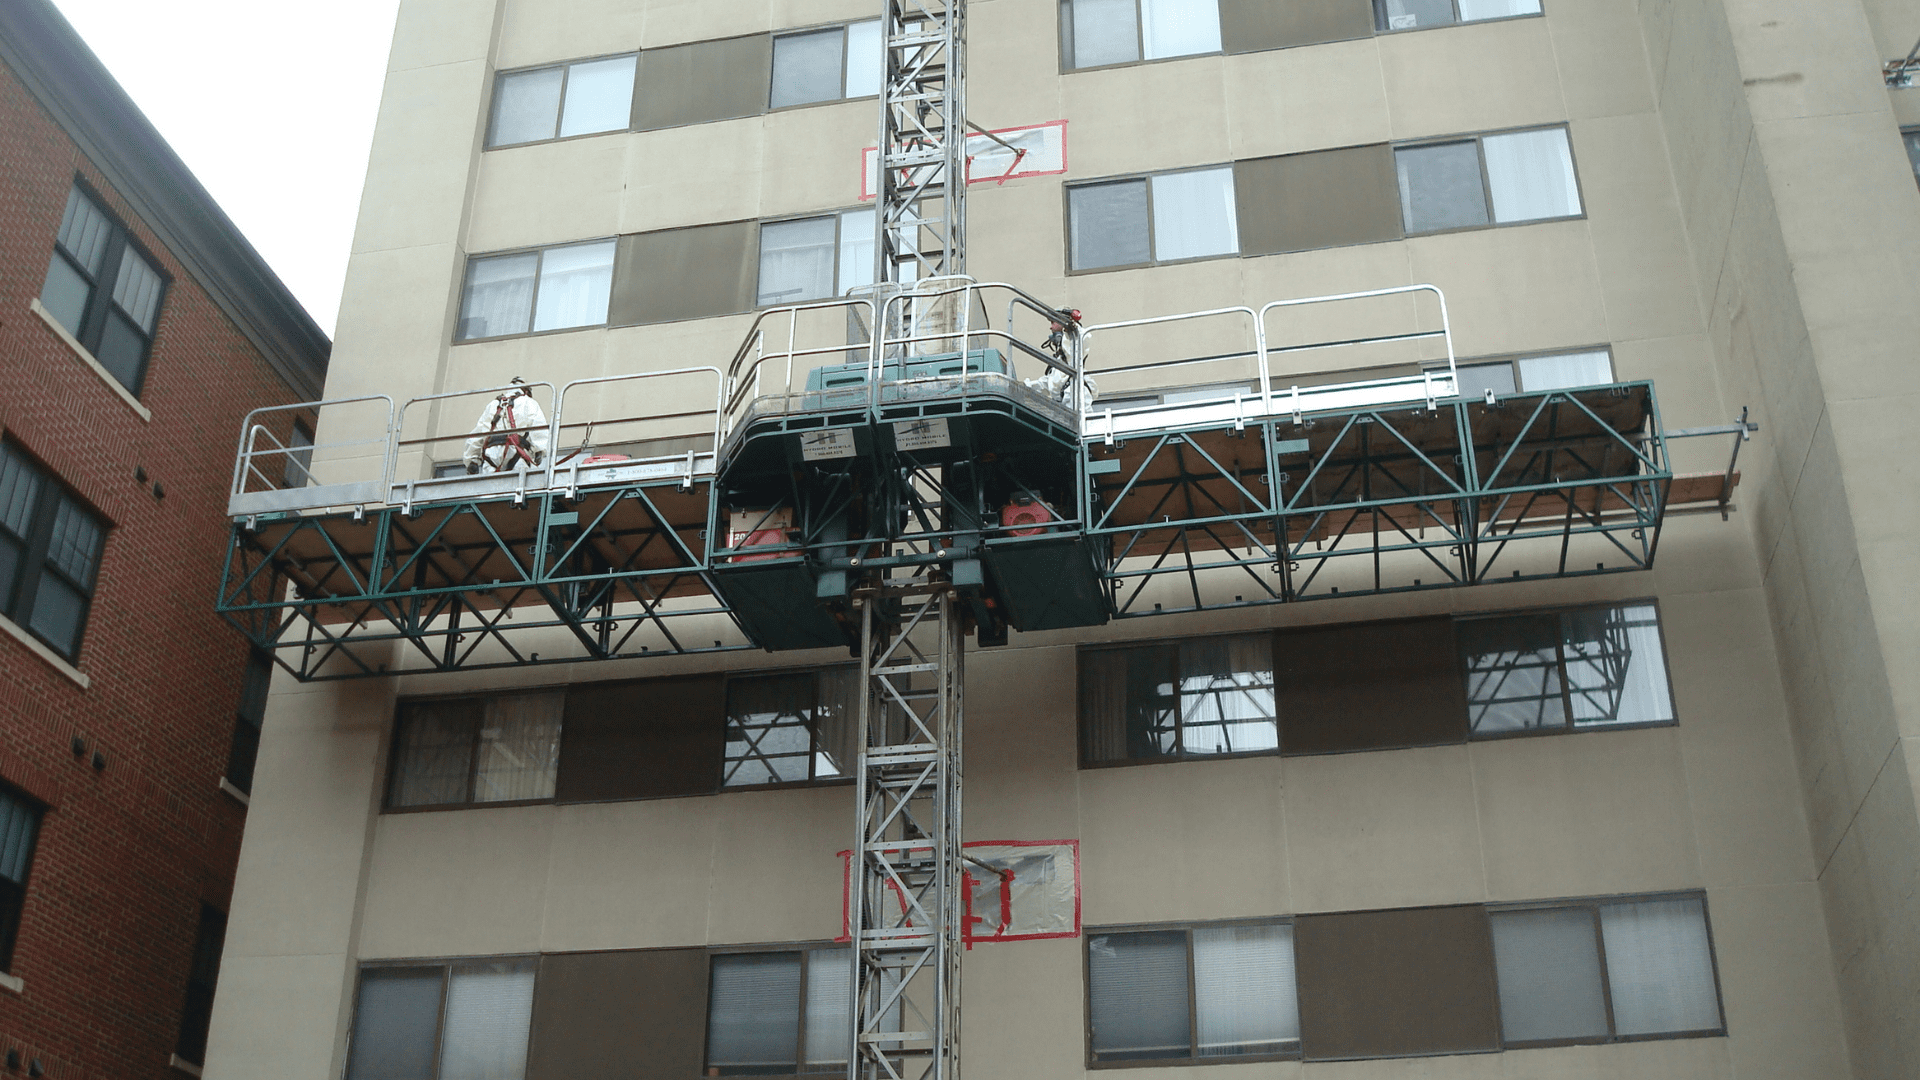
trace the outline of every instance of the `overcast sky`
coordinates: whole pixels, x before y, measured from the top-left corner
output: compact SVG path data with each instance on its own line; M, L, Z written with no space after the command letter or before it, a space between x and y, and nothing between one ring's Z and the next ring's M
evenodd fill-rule
M398 0L333 0L321 5L274 0L54 0L55 4L326 333L333 330Z

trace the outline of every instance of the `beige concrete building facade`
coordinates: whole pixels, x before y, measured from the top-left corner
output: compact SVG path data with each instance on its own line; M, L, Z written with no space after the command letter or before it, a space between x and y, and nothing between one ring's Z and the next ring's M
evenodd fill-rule
M970 188L969 271L1085 312L1089 323L1425 282L1442 288L1462 363L1560 357L1601 355L1613 381L1652 380L1668 430L1755 419L1732 512L1670 519L1653 570L1247 608L1026 634L968 656L968 838L1078 841L1082 934L976 946L966 956L965 1068L975 1078L1066 1077L1124 1062L1160 1077L1202 1068L1226 1077L1920 1078L1920 663L1914 473L1905 439L1920 318L1920 200L1901 130L1920 126L1920 89L1888 89L1881 68L1920 37L1915 0L1381 0L1162 2L975 0L970 9L971 118L991 130L1065 122L1060 170ZM415 395L726 362L785 270L777 224L839 221L828 294L855 280L863 149L874 144L877 106L855 71L860 31L843 36L838 90L796 90L794 33L873 19L870 0L402 0L326 395ZM207 1054L207 1078L730 1075L718 1056L570 1066L541 1043L551 958L619 951L826 947L838 935L852 796L846 784L803 783L596 802L543 796L420 811L402 795L396 722L416 700L710 673L742 674L845 664L845 652L735 653L310 683L279 677L269 705ZM1626 719L1504 738L1419 739L1343 751L1094 760L1087 647L1280 632L1268 669L1284 669L1290 633L1409 618L1460 629L1484 612L1652 611L1668 704ZM1262 1051L1113 1053L1102 991L1095 939L1261 920L1294 928L1301 1032ZM1607 937L1608 1025L1580 1037L1526 1039L1505 918L1544 904L1692 904L1710 938L1712 1024L1631 1027L1623 945ZM1407 909L1490 913L1504 1037L1371 1039L1365 1031L1421 1027L1381 1001L1338 1002L1308 969L1313 918ZM500 957L538 968L525 1069L372 1062L363 972L491 962ZM1564 147L1574 186L1546 197L1499 172L1535 146ZM1491 200L1428 187L1460 146ZM375 470L382 450L321 448L314 469ZM1724 468L1726 440L1675 445L1682 468ZM1199 186L1234 205L1189 213L1173 199ZM638 85L633 112L595 124L594 108ZM668 1043L707 1038L704 996ZM321 444L353 436L354 418L323 413ZM1352 1052L1315 1052L1326 1025L1345 1026ZM519 301L484 287L520 273ZM1210 178L1126 187L1137 176Z

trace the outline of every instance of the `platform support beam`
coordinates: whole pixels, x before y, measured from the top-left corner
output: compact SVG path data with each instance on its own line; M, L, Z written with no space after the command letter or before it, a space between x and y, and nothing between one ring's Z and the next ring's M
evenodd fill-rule
M855 593L862 633L856 843L850 857L849 922L854 967L850 1080L959 1080L960 971L965 889L961 831L961 758L964 631L961 602L949 583L924 574L904 579L872 579Z

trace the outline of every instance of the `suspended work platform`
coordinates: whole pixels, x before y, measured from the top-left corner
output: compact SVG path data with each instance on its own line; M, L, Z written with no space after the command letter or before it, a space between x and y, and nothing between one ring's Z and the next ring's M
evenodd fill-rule
M1147 615L1651 568L1666 518L1683 511L1728 509L1738 472L1675 476L1668 461L1669 437L1732 436L1735 456L1754 424L1665 432L1650 382L1462 396L1443 296L1428 285L1089 325L1010 286L950 278L762 312L730 363L526 387L542 420L511 431L548 448L536 467L474 475L440 464L459 458L476 410L515 385L395 401L382 396L258 410L245 421L228 509L235 523L218 610L302 680L761 648L854 647L861 637L853 590L874 569L935 573L951 583L982 645L1004 641L1006 632L1056 629ZM360 432L307 450L275 434L290 413L319 408L325 433Z

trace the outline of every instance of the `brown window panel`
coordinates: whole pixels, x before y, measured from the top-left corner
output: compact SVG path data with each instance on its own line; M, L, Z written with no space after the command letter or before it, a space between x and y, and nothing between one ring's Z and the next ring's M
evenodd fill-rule
M712 793L718 791L724 748L724 683L718 675L575 686L568 692L559 757L555 801L572 802L666 797Z
M633 325L708 317L753 310L756 298L758 236L755 222L744 221L620 236L618 241L609 314L610 325Z
M1393 152L1386 143L1235 162L1235 193L1241 255L1254 255L1298 251L1400 239L1404 234Z
M1371 37L1374 31L1372 14L1367 5L1353 0L1220 0L1219 9L1222 40L1227 53L1242 53Z
M1485 908L1470 906L1298 916L1295 920L1295 954L1300 1006L1302 1055L1309 1061L1489 1052L1501 1046L1491 933Z
M1451 618L1435 618L1302 629L1278 633L1274 648L1282 752L1290 754L1337 752L1463 743L1467 737L1467 703Z
M766 111L769 99L772 58L772 36L762 34L644 50L640 55L635 83L634 128L642 131L757 115Z
M579 1080L590 1077L617 1077L621 1080L693 1080L702 1074L706 1024L708 952L698 948L618 952L554 954L541 958L532 1018L526 1080Z

